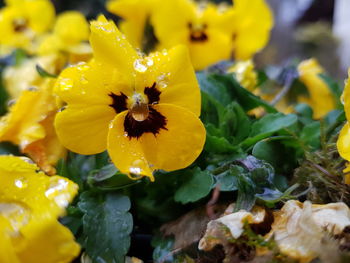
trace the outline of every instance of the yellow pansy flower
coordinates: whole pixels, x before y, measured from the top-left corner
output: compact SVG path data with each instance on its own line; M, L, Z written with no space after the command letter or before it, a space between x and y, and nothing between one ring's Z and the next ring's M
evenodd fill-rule
M19 145L21 151L27 154L46 172L50 174L56 173L53 166L57 161L65 155L65 150L57 138L53 125L54 117L57 111L56 100L52 93L52 88L55 80L47 78L38 86L30 86L20 94L15 103L9 108L9 112L0 119L0 141L9 141L15 144Z
M273 23L273 20L271 12L264 0L256 0L247 2L246 0L235 0L233 7L223 4L217 5L202 2L198 3L190 0L174 0L170 1L163 1L157 5L157 9L152 17L152 23L154 26L156 36L160 43L160 48L168 48L178 44L184 44L188 46L190 51L192 61L196 70L201 70L208 66L221 60L229 59L233 54L236 59L244 60L248 59L265 45L269 37L269 33Z
M141 48L146 24L147 20L151 15L153 9L157 4L160 0L111 0L107 2L107 10L112 13L119 16L123 19L118 26L120 29L126 36L128 40L134 47Z
M228 7L224 6L219 7L211 3L203 4L205 3L198 4L190 0L175 0L171 1L163 1L159 3L157 9L152 18L152 23L154 26L155 33L160 43L160 49L167 48L180 44L186 45L189 49L193 65L196 70L200 70L218 61L230 58L232 50L232 37L229 32L227 21L231 14Z
M102 15L98 20L91 23L91 32L90 41L93 51L94 59L88 63L82 63L68 68L63 71L57 80L55 90L62 100L67 103L65 109L57 114L55 122L56 131L63 145L72 151L84 154L96 154L107 149L112 160L119 169L124 173L137 176L148 176L153 180L152 170L159 169L170 171L186 167L192 163L200 153L203 147L205 139L205 129L198 117L200 113L200 91L186 48L179 46L167 51L153 53L146 57L136 51L125 39L113 22L109 22Z
M4 45L13 48L22 48L28 51L33 51L33 45L32 41L36 36L44 33L49 30L52 25L55 15L55 10L50 0L18 0L14 1L8 0L5 7L0 10L0 33L1 31L0 45Z
M350 161L350 128L349 124L350 116L350 107L349 109L350 101L350 85L349 78L348 78L345 83L344 91L343 92L342 96L342 100L344 104L344 108L347 121L341 130L339 136L337 143L338 153L339 151L340 156L348 161ZM348 74L350 77L350 70L349 68Z
M43 39L39 45L38 54L41 55L64 53L70 56L69 60L75 62L83 60L84 61L88 60L91 56L91 48L87 42L90 34L89 25L84 16L80 13L76 11L68 11L63 13L58 16L54 26L53 32L43 37Z
M312 107L313 111L313 118L317 119L321 118L327 114L327 113L335 108L335 101L333 96L327 85L323 79L318 74L324 73L324 69L321 67L316 59L310 59L302 62L298 65L299 78L301 82L305 85L307 89L309 94L309 98L300 96L298 99L299 102L303 102L308 104Z
M65 214L65 209L77 193L78 187L76 184L65 178L58 176L47 177L43 172L38 171L38 167L34 164L30 164L30 159L12 156L0 156L0 175L1 179L0 198L0 262L9 263L69 263L79 254L80 248L69 229L60 224L57 219Z

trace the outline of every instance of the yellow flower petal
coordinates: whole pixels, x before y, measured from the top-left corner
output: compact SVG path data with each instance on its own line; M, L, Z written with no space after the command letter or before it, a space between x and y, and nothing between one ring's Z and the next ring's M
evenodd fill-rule
M318 75L324 72L323 68L318 64L317 60L313 59L309 59L304 61L300 63L298 67L298 71L300 76L300 80L305 84L310 95L309 103L313 110L313 117L316 119L322 118L322 117L335 108L335 102L333 96L324 80Z
M167 51L152 53L149 57L154 61L154 65L151 69L149 76L150 82L154 82L156 79L156 87L161 92L160 99L162 103L171 103L185 108L191 111L199 117L201 105L200 96L200 90L195 76L193 73L193 69L186 46L178 46ZM153 84L149 83L145 87Z
M8 247L4 255L0 256L0 260L5 257L12 260L3 262L38 263L67 263L72 261L79 253L80 248L78 244L74 242L74 237L72 233L58 222L57 218L64 215L65 209L77 193L77 185L67 179L57 176L49 177L39 171L36 165L28 163L28 159L11 156L0 156L0 174L2 185L0 192L0 237L0 247ZM11 244L7 241L11 239Z
M348 121L343 127L340 132L337 144L338 151L341 157L349 161L350 159L350 129Z
M122 34L120 32L113 22L109 22L104 16L100 16L97 21L91 21L91 32L90 41L96 61L115 66L121 73L131 77L131 73L134 68L134 63L138 57L136 50L127 42L126 37Z
M273 15L269 7L264 0L255 0L251 1L241 0L234 0L234 21L232 21L233 28L234 48L234 54L236 59L243 60L250 59L254 54L265 46L269 39L271 29L273 25Z
M115 113L113 109L107 105L103 106L95 105L84 108L76 108L69 106L57 115L55 121L56 132L61 142L64 146L72 151L83 154L95 154L106 150L107 135L109 123L113 120Z
M65 43L70 43L74 44L78 43L82 41L88 40L90 32L88 23L85 18L84 15L79 12L75 11L67 11L60 14L57 18L54 28L54 34L58 35Z
M65 69L60 75L56 82L54 89L55 93L65 102L70 104L87 105L108 105L112 103L112 98L108 95L112 93L119 95L122 91L125 95L131 95L133 92L133 88L130 83L134 82L115 68L105 64L101 64L94 61L87 63L83 62Z
M9 141L15 144L19 145L21 152L28 154L45 172L52 174L56 171L52 167L58 160L64 156L65 150L58 140L55 132L53 129L53 120L57 110L55 100L52 94L53 79L46 79L41 86L22 91L21 95L16 102L10 109L8 113L0 119L0 141Z
M148 163L143 152L141 143L143 140L143 138L135 139L131 139L125 134L124 127L124 122L127 112L122 112L116 116L111 124L110 129L108 133L108 152L113 162L120 171L128 175L133 174L135 178L143 176L147 176L153 181L154 179L152 173L153 169L150 168Z
M167 121L165 128L160 130L159 134L155 135L148 133L143 134L141 143L147 160L149 164L154 165L154 169L162 169L167 171L171 171L184 168L191 164L198 157L202 150L205 142L206 132L202 123L196 115L184 108L168 104L160 104L153 107L156 110L166 117Z
M36 32L41 33L42 33L48 30L52 27L55 15L55 10L53 5L51 1L47 0L34 0L36 1L26 0L28 1L24 1L24 5L23 7L26 11L28 15L29 23L29 27Z
M223 33L218 30L212 29L214 30L208 30L208 40L204 43L191 43L189 47L193 64L196 70L202 70L208 66L216 63L222 60L229 59L231 54L232 49L231 44L231 38L227 33ZM212 51L215 50L215 52Z
M128 40L134 47L141 48L142 46L142 42L145 29L146 22L148 18L151 14L152 9L156 6L157 1L153 0L113 0L107 2L107 10L112 13L118 15L124 19L118 25L120 29L126 36Z

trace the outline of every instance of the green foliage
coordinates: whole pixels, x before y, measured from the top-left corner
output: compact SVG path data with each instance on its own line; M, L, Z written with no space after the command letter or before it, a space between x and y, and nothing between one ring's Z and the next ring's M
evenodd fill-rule
M97 263L125 263L125 256L128 251L130 244L130 239L129 235L132 230L133 222L131 214L128 212L131 204L129 198L117 193L109 193L105 195L100 195L90 192L85 192L81 194L78 205L84 214L83 219L83 227L85 236L84 245L86 252L93 261Z
M208 195L212 187L214 180L209 171L202 171L197 167L191 171L191 178L187 181L182 184L175 193L175 201L180 202L184 204L197 201L202 198Z
M36 68L36 69L39 75L44 78L57 78L57 75L52 74L48 72L43 68L39 65L37 63Z
M57 167L58 173L78 183L80 187L80 196L67 210L67 216L60 221L70 228L94 262L122 262L130 246L130 235L133 225L133 220L129 211L131 205L136 229L143 228L149 234L159 231L160 225L178 218L192 209L213 200L212 190L223 192L219 196L229 197L229 202L235 202L235 211L242 209L250 210L255 204L273 208L280 203L297 197L294 192L305 195L308 182L311 178L320 185L319 173L314 171L315 167L310 164L310 156L317 154L331 138L335 138L345 119L344 111L340 109L330 112L323 120L314 120L312 110L307 104L296 104L294 114L285 114L277 112L275 108L240 86L232 74L200 72L197 76L201 87L202 99L201 119L205 125L207 136L204 149L199 157L190 167L172 172L156 171L154 184L146 179L134 181L119 171L110 161L107 152L91 156L86 156L70 153L65 160L61 160ZM152 243L155 248L153 258L155 262L171 262L175 260L172 253L175 242L174 238L156 236ZM263 71L259 73L261 85L270 85L272 81L278 83L282 70L275 79L271 80L271 76ZM293 74L293 70L287 71L291 85L303 89L302 85ZM264 109L263 116L259 118L249 115L249 111L258 107ZM290 180L294 170L303 162L303 170L299 167L295 181ZM329 180L335 187L341 185L340 177L335 181ZM315 164L324 167L325 158ZM333 158L331 153L327 153L329 158Z

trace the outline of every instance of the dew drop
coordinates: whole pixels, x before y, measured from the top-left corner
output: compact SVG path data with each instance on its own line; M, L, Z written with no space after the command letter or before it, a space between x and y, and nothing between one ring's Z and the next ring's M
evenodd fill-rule
M139 103L141 104L136 104L131 108L130 112L134 120L139 121L139 122L143 121L147 119L149 115L149 110L148 105L144 103Z
M148 69L146 65L145 65L143 60L141 59L136 59L134 63L134 69L137 71L141 73L143 73Z
M147 66L152 66L154 63L152 58L149 57L145 58L145 59Z
M68 184L67 180L62 179L58 179L50 184L49 188L46 190L45 195L48 199L55 201L56 204L60 207L67 207L69 203L70 197L71 197L67 190Z
M9 222L15 234L19 234L19 230L30 221L30 209L20 203L16 202L0 202L0 215L4 217L9 220Z
M20 179L16 179L15 182L15 186L19 188L26 188L28 186L28 182L26 178L18 178Z

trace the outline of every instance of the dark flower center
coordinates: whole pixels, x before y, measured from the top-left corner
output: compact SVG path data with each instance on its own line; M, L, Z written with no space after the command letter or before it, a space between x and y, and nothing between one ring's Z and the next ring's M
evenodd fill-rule
M207 28L207 24L199 25L193 25L190 21L188 24L188 27L190 31L190 41L195 42L204 42L208 40L208 36L205 31Z
M138 139L142 134L147 132L152 133L156 135L163 129L167 130L166 125L167 121L165 117L151 106L159 102L161 93L156 87L156 82L150 87L145 87L144 92L148 99L148 103L147 104L137 101L129 111L126 116L124 122L124 130L129 138L129 139L134 138ZM119 95L112 93L108 94L112 99L112 103L108 105L114 109L117 114L123 111L128 110L127 105L127 96L121 92Z
M17 18L12 21L14 31L19 33L25 31L27 29L27 25L28 23L27 19L23 18Z

